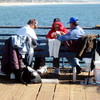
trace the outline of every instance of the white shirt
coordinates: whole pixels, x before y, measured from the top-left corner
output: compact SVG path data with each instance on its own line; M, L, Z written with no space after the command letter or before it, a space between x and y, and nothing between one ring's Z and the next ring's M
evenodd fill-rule
M19 29L18 33L17 34L19 35L28 36L34 39L38 39L37 38L35 31L28 25L25 26Z

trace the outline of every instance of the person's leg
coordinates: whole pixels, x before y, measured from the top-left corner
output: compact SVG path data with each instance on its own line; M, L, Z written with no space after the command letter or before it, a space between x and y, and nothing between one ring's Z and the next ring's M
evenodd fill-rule
M38 71L37 72L41 75L47 72L47 66L45 64L45 57L37 57L35 58L34 69Z
M59 58L53 58L53 67L55 67L54 73L56 74L60 74L59 65Z
M75 58L75 53L70 54L69 56L69 53L67 57L66 57L69 62L69 63L72 67L73 73L73 82L76 82L76 74L78 74L82 71L81 70L79 62L79 59Z
M40 62L41 62L40 65L41 67L45 66L45 57L41 57Z
M34 68L36 70L40 68L41 64L41 57L35 57Z
M59 68L59 58L53 58L53 67Z
M69 63L72 67L76 67L77 65L80 66L79 63L79 62L77 58L73 58L69 57L71 58L66 57L69 62Z
M75 53L71 53L70 55L69 53L67 57L66 57L69 62L69 64L73 67L71 68L76 67L77 71L77 75L78 74L82 71L81 70L79 62L79 59L77 58L75 58Z

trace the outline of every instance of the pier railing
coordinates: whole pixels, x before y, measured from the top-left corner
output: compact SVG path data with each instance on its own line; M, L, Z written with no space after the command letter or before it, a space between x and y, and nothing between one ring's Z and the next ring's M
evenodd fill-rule
M12 35L16 35L14 34L8 34L0 33L0 56L2 56L3 49L5 41ZM46 45L43 45L41 46L40 44L40 46L36 48L39 50L40 50L40 53L37 55L35 53L35 56L37 56L49 57L48 50L47 52L48 48ZM0 26L0 29L15 29L20 28L23 26ZM85 30L100 30L100 25L96 25L95 27L81 27ZM59 62L63 65L60 66L64 67L64 62L67 62L65 61L64 61L63 56L64 58L65 54L63 51L60 55L61 58L62 56L62 60ZM48 27L39 26L38 29L49 29L52 28L48 26ZM46 39L42 39L41 42L41 43L45 43L46 44L47 42L47 40ZM45 35L39 34L36 35L39 37L45 37ZM41 52L43 52L44 49L45 53L42 55L41 56ZM48 61L45 63L52 63L52 61ZM61 49L61 50L65 49L64 50L66 49L62 46ZM82 61L79 63L84 63L84 61ZM71 28L67 27L65 28L69 29ZM89 54L86 56L91 56Z
M96 25L93 27L82 27L83 29L88 30L100 30L100 25ZM0 26L0 28L7 28L8 29L13 28L14 29L24 27L22 26ZM38 29L50 29L52 27L48 26L39 26ZM69 29L71 28L67 27L65 28Z

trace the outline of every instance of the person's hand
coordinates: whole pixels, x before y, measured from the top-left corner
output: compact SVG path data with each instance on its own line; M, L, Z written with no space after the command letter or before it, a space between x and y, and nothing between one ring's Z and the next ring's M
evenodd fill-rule
M61 32L60 31L56 31L57 36L58 35L61 35Z
M51 36L56 38L57 34L58 33L54 32L51 34Z
M65 33L61 31L60 32L61 35L65 35Z

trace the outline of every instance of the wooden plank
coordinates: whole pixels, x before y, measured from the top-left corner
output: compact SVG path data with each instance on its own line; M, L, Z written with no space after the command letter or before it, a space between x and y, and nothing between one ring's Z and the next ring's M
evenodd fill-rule
M14 84L0 84L0 100L5 100L5 97L7 97L8 94L11 89L12 89L13 85ZM6 100L7 100L8 99L6 99ZM9 98L9 100L10 100L10 99Z
M70 85L70 99L68 100L86 100L85 93L85 91L84 86L80 85ZM87 100L88 100L88 99L87 98Z
M85 87L86 94L86 98L88 98L85 100L100 100L100 92L98 92L97 87L98 86L92 86L94 85L90 86L89 85Z
M42 84L42 86L36 100L52 100L53 98L55 87L57 85L53 84Z
M36 100L37 95L41 86L41 84L31 84L27 86L26 87L26 88L21 96L19 100Z
M0 92L1 92L5 85L1 83L0 84ZM1 80L0 79L0 81L1 81ZM1 95L1 94L0 93L0 95Z
M3 99L0 100L19 100L19 99L23 93L26 87L25 85L21 84L14 84L12 88L8 91L6 92L3 98Z
M61 84L57 84L54 96L54 99L52 100L69 100L69 85Z

